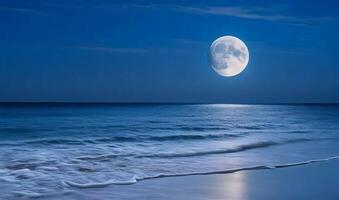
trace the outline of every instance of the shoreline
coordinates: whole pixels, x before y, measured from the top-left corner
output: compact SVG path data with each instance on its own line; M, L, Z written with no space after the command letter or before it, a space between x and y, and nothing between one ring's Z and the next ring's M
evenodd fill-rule
M139 183L143 181L163 178L180 177L198 176L215 175L231 174L233 173L245 171L266 170L284 168L289 167L293 167L303 165L307 165L320 162L325 162L333 160L339 159L339 156L331 156L333 157L329 157L321 159L314 159L310 160L291 163L287 163L271 165L262 165L247 167L231 169L219 171L201 172L184 173L172 174L161 174L153 176L148 177L131 179L130 181L121 181L123 182L110 181L98 183L86 183L82 184L80 183L67 181L65 184L75 188L83 189L90 188L98 188L107 187L111 185L130 185Z
M308 164L303 164L297 163L293 167L289 167L282 165L271 170L255 170L237 171L232 173L222 174L211 174L193 175L150 179L146 179L135 184L125 185L110 185L106 187L96 188L87 188L77 189L73 192L65 195L53 198L41 198L44 199L79 199L83 200L102 199L120 199L124 200L137 199L153 200L158 199L177 199L181 200L192 199L199 199L203 200L208 199L286 199L339 199L339 192L337 189L339 182L339 161L336 157L323 162L317 160Z

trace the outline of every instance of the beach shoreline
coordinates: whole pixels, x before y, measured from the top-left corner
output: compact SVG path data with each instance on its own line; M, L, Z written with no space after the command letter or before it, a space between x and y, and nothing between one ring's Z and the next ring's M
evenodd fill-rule
M102 199L119 199L123 200L138 199L145 199L149 200L156 199L175 199L184 200L196 199L200 200L211 199L221 200L222 199L339 199L339 193L338 189L339 180L339 159L325 161L321 162L304 165L281 168L262 170L239 171L233 173L223 174L200 175L177 177L170 177L146 180L130 185L111 185L107 187L99 188L76 189L75 192L70 193L62 197L64 199L79 199L83 200Z

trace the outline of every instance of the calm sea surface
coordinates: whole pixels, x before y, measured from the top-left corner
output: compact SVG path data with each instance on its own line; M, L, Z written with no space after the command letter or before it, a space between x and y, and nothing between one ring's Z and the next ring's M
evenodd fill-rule
M0 104L0 199L64 195L78 188L101 187L112 184L130 184L147 179L165 176L171 176L221 172L229 173L233 170L252 168L263 166L271 167L339 156L339 105L237 105L219 104L197 105L150 105L70 104L45 104L41 105L25 104Z

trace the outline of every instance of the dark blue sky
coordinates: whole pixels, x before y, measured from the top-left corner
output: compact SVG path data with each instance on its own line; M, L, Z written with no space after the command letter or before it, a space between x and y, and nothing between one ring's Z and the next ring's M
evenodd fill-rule
M61 0L0 0L0 101L69 101L124 102L207 102L232 103L339 102L339 53L337 49L339 44L339 1L320 1L316 2L304 1L201 1L197 0L185 1L157 1ZM209 65L207 57L209 45L219 36L232 35L244 40L250 51L249 65L239 76L228 78L217 75Z

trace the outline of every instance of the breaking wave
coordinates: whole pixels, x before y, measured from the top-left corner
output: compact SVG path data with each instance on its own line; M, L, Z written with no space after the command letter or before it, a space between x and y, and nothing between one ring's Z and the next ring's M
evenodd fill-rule
M187 157L202 156L206 155L219 154L223 154L240 152L255 149L265 148L276 145L280 145L296 143L315 141L326 140L331 140L335 138L324 138L318 139L302 138L298 138L296 139L292 139L278 142L276 141L263 141L247 144L240 145L233 148L216 150L208 151L203 151L184 153L160 153L156 154L144 155L137 156L137 157L142 158L168 158Z
M65 184L72 187L79 188L92 188L105 187L111 185L128 185L137 183L139 181L161 178L172 177L188 176L201 175L224 174L235 173L235 172L244 171L256 170L273 169L283 168L297 166L310 164L315 163L328 161L336 159L339 159L339 156L334 156L332 157L325 158L319 159L314 159L305 161L290 163L270 165L261 165L246 167L232 169L217 171L198 172L188 173L163 174L158 174L154 176L138 177L134 177L133 179L126 181L113 181L99 182L83 183L79 183L70 181L66 181Z
M23 144L27 144L48 145L72 145L95 144L99 143L122 142L138 142L157 141L161 142L162 141L177 141L202 140L206 140L233 138L237 138L246 135L246 133L239 134L186 134L170 135L146 136L148 135L142 136L143 135L135 136L136 135L128 136L120 136L104 137L92 139L69 139L53 138L39 139L26 141L22 141Z

